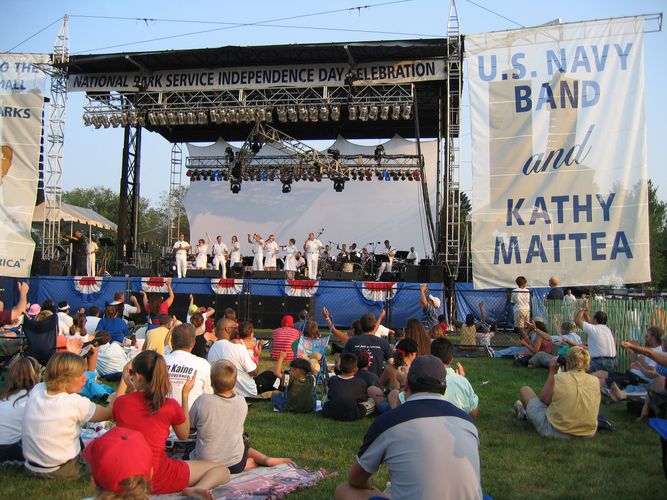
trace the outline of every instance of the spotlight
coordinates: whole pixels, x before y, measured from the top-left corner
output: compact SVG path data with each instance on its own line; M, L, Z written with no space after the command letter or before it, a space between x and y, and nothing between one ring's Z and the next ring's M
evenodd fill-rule
M370 107L370 108L368 116L371 120L377 120L379 108L375 105L374 105Z
M412 105L410 104L406 104L403 109L402 114L402 118L406 120L410 119L411 118L412 110Z
M157 113L153 112L149 112L148 115L148 119L151 126L155 126L158 124L158 120Z
M240 192L241 188L241 183L237 181L232 181L230 184L230 189L232 193L237 194Z
M345 182L343 179L335 179L334 181L334 185L333 185L335 192L341 192L344 190Z
M207 115L205 111L198 111L197 114L197 121L199 125L204 125L208 124L208 120Z
M298 120L298 116L296 108L292 107L288 107L287 111L287 115L289 119L291 122L295 122Z
M192 177L193 173L191 170L187 170L186 175L188 177Z
M383 170L385 171L382 171L382 176L385 181L389 181L391 180L391 176L389 172L387 170Z
M177 118L175 113L170 111L166 113L166 118L168 123L173 126L176 125L178 125L178 118Z
M336 105L331 107L331 111L330 116L333 121L339 121L341 112L340 107L341 106Z
M221 123L220 122L220 113L219 111L215 109L211 109L210 112L209 111L211 121L217 124Z
M255 112L256 118L257 116L257 121L262 122L266 121L266 110L262 108L258 108Z
M89 126L93 124L92 123L90 115L83 114L83 121L85 126Z
M99 129L101 127L101 123L99 115L92 115L91 120L91 122L95 128L95 129Z
M262 181L268 181L269 179L269 175L267 171L262 171L260 175Z
M321 106L320 109L319 114L319 118L323 121L328 121L330 112L328 107L326 106Z
M222 123L229 123L231 122L231 118L230 113L228 110L222 110L221 113L221 119Z
M317 106L310 106L309 111L309 117L310 121L315 122L319 121L317 120L319 115Z
M107 115L102 114L101 116L100 114L100 121L103 127L105 128L109 128L110 124L109 119Z
M377 163L380 164L385 151L383 145L381 144L375 148L374 154L374 158Z
M399 180L399 176L398 172L395 171L391 173L391 176L393 181L397 181Z
M372 171L369 169L365 171L366 180L368 181L372 181Z
M235 154L234 153L233 149L229 146L227 146L225 150L225 156L228 163L233 163Z
M357 119L358 114L356 106L350 106L348 110L348 117L350 121L353 121Z
M276 113L279 121L283 123L287 122L287 112L285 108L286 107L280 106L276 108Z
M420 175L419 170L415 170L412 175L415 181L419 181L420 179Z
M262 144L257 137L256 137L252 139L252 142L250 147L254 154L257 154L262 148Z
M166 114L163 112L158 112L157 115L158 122L160 126L166 126L168 122Z
M359 112L359 119L364 122L368 120L369 112L369 110L367 106L361 106Z
M291 180L287 180L282 182L282 193L290 193L291 191Z
M397 120L400 118L400 114L401 110L400 105L394 105L393 108L391 116L392 120Z
M338 161L340 158L340 151L337 149L333 148L329 148L327 151L328 154L331 155L333 160Z
M112 114L109 119L112 127L117 128L120 124L120 116L116 114Z
M298 109L298 116L301 121L308 121L308 109L304 106L300 106Z
M380 118L383 120L387 120L389 117L389 106L387 105L383 105L380 114Z

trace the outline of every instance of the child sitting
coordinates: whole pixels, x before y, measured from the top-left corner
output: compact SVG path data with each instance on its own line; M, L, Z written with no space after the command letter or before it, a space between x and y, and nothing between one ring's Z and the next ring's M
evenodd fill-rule
M244 425L248 410L247 404L244 398L236 394L234 389L236 384L237 372L233 364L225 360L218 360L211 365L211 383L215 394L202 394L195 402L190 410L190 425L198 431L195 448L191 454L191 458L224 464L229 468L230 473L236 474L259 465L270 466L293 462L288 458L275 458L269 457L250 447L248 440L244 436Z
M80 424L84 422L97 422L111 419L112 408L99 406L79 395L86 383L86 361L71 351L53 354L46 366L45 382L37 384L30 393L25 409L22 432L22 441L26 472L31 475L49 479L77 479L86 475L85 464L81 455Z
M259 357L265 342L260 340L258 341L254 336L254 328L238 328L240 343L246 347L251 358L255 364L259 364Z
M277 391L272 395L272 402L276 411L283 412L306 413L313 411L315 404L315 398L314 394L316 382L315 378L311 373L311 365L306 359L296 358L290 364L289 380L287 384L287 388L284 393Z
M371 359L370 353L366 351L362 351L358 353L358 360L357 364L358 370L356 376L363 379L367 384L368 387L376 387L381 389L382 385L378 376L374 373L369 371Z
M346 353L341 356L340 369L342 373L329 379L329 390L321 412L324 417L344 421L351 421L360 419L373 413L376 404L368 395L368 386L364 380L356 376L358 359L354 353Z

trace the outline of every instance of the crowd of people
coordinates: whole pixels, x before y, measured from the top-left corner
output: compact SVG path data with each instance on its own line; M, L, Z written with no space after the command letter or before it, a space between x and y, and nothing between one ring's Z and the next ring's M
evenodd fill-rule
M26 318L42 322L54 315L57 334L57 350L42 367L34 358L18 356L10 364L6 384L0 395L0 461L21 461L28 475L51 479L79 478L91 473L101 496L121 491L141 495L177 492L209 499L211 490L228 481L230 476L253 467L291 463L288 457L271 457L252 447L244 429L249 399L269 399L276 412L307 413L318 412L325 418L349 422L374 416L346 481L336 489L336 498L371 498L389 494L395 498L481 498L479 438L474 422L481 404L460 362L454 361L458 346L450 342L439 299L422 284L419 301L421 316L408 321L402 330L392 331L381 325L385 315L363 314L347 332L335 327L332 310L322 309L328 332L323 334L305 309L295 318L286 314L267 345L256 339L252 322L238 320L234 310L217 311L196 306L192 296L184 323L169 313L175 296L167 281L168 296L142 293L139 299L118 292L111 303L71 314L67 302L27 304L28 285L19 282L19 300L12 309L0 311L0 323L11 326ZM616 373L616 344L603 310L591 314L589 301L583 301L573 320L554 325L553 335L543 320L525 314L526 279L520 277L512 294L519 343L508 355L527 360L527 365L548 367L547 379L539 394L523 386L514 407L519 420L528 420L542 437L561 439L593 436L598 428L601 393L618 400L636 397L636 386L649 386L650 393L663 394L667 361L664 332L658 327L648 328L645 348L625 341L621 345L635 353L630 371ZM489 348L485 309L480 302L479 316L471 315L459 324L462 347ZM85 386L102 382L119 382L104 405L86 398ZM92 422L114 422L113 428L83 447L80 430ZM169 436L191 440L183 460L168 456L164 445ZM368 481L382 463L388 467L391 487L381 493ZM447 481L420 466L425 455L448 470ZM272 366L260 371L260 354L268 346ZM129 329L127 318L143 314L145 326ZM328 386L322 401L318 400L317 383ZM586 333L587 345L576 332L577 328Z

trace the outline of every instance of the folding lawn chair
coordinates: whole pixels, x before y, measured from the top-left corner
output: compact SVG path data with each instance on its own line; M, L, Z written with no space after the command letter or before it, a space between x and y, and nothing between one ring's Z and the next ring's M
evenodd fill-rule
M326 394L328 387L328 369L326 357L328 353L328 348L331 335L327 335L316 339L312 339L301 336L296 344L295 357L299 357L308 359L310 354L315 353L320 353L322 357L320 361L320 370L316 377L316 391L318 385L322 384L323 394Z
M31 356L37 360L42 366L46 365L52 355L56 352L58 328L58 315L51 315L40 321L31 320L25 317L23 324L23 333L27 342L27 348L24 354L27 356Z

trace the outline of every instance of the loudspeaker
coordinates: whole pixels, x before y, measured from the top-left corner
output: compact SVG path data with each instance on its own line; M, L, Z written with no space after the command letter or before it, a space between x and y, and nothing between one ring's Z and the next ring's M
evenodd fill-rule
M39 260L37 263L33 262L32 273L33 275L54 276L63 276L65 271L65 263L59 261L47 260Z
M408 282L419 282L419 266L415 265L408 265L402 273L403 281Z
M192 269L187 271L187 278L212 278L221 277L221 271L213 269Z
M337 271L323 271L321 276L321 280L328 281L326 280L333 281L338 280L339 278L339 272Z
M323 271L321 279L325 281L327 280L334 281L356 281L362 279L360 273L357 271L350 272L336 271Z
M399 280L399 273L393 272L386 272L386 271L382 273L380 277L380 281L385 282L395 282Z
M125 275L135 277L149 277L153 274L151 268L139 268L138 266L130 264L126 264L121 268L120 275L125 277Z
M252 271L252 278L259 279L269 279L286 280L286 271Z
M255 328L267 328L274 329L280 326L282 317L287 313L287 304L286 297L262 296L250 296L249 315Z
M430 283L442 283L444 278L444 271L442 266L432 265L418 266L408 265L402 274L402 279L407 282Z

